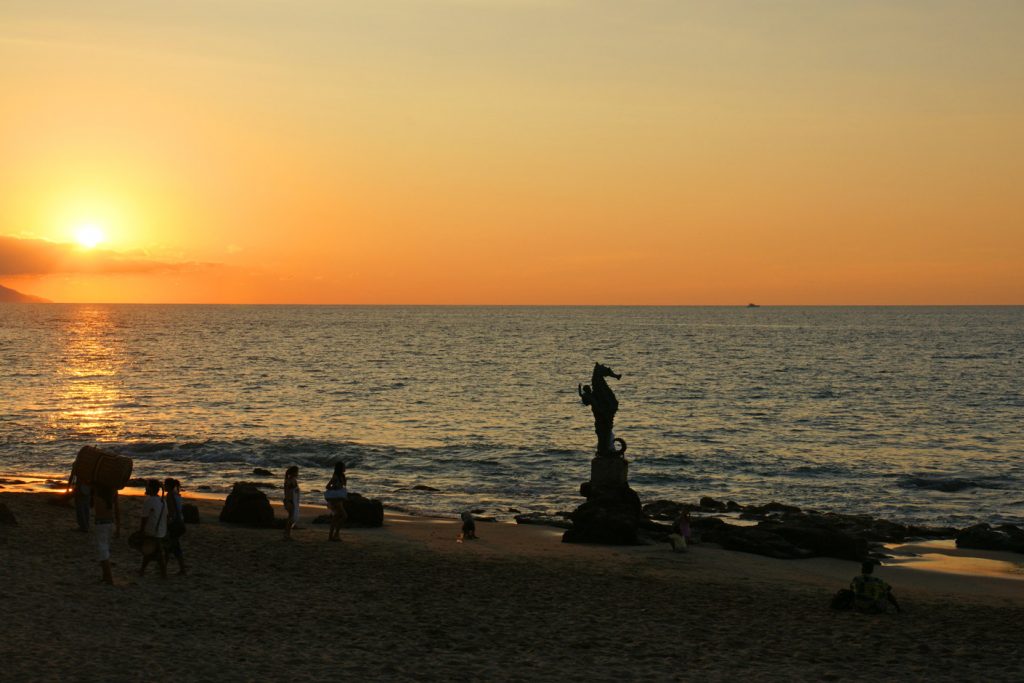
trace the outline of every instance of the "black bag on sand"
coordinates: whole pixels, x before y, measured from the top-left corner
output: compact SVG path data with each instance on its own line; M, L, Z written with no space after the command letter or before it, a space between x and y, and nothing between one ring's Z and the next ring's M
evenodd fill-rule
M848 610L853 608L855 599L855 594L850 589L841 589L833 597L830 603L831 610Z

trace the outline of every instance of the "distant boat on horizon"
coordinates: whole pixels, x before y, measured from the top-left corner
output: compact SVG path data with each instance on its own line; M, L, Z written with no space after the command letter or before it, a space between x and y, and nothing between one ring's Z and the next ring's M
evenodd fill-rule
M749 308L758 308L761 306L760 305L753 303L748 303L746 307Z

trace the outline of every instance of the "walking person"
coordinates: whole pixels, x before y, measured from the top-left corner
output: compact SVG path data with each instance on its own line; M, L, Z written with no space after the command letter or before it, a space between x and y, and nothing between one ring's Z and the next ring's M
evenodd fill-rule
M167 514L165 501L160 496L161 483L156 479L146 481L146 494L143 504L140 529L144 538L142 548L142 563L138 574L143 575L149 562L155 559L158 564L161 576L166 577L167 560L164 545L167 528Z
M72 498L76 513L76 521L78 526L78 530L82 532L89 532L89 527L90 509L92 506L92 489L90 485L81 481L76 468L77 463L72 468L71 474L69 478L68 485L72 492Z
M120 538L120 513L117 489L97 484L93 487L92 500L94 516L94 537L102 575L102 582L113 586L110 545L111 537Z
M291 540L291 534L292 530L297 524L300 508L300 490L298 480L298 466L291 466L285 471L284 488L284 506L287 512L284 535L285 539Z
M348 518L344 506L344 500L348 497L346 468L344 462L338 461L335 465L333 475L326 487L325 498L332 514L328 541L340 541L340 529Z
M183 513L180 481L173 478L166 478L164 482L165 500L167 507L167 515L168 519L166 540L164 544L166 553L173 555L179 567L178 575L187 575L187 570L181 545L181 537L185 534L186 528Z

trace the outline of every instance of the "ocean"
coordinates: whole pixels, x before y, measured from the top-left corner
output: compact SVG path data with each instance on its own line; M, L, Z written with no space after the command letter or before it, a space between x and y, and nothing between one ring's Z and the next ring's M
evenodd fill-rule
M92 443L134 456L136 477L179 477L187 491L223 494L258 467L273 470L277 487L287 465L298 464L305 502L317 503L334 461L348 464L351 488L399 510L453 515L468 508L504 520L519 512L553 512L575 508L595 445L592 416L576 394L598 360L624 376L609 381L620 402L614 433L627 441L631 484L644 500L694 501L705 495L747 504L778 501L816 509L877 515L896 520L961 526L980 521L1024 524L1024 307L447 307L91 305L1 304L0 314L0 473L65 478L79 446Z

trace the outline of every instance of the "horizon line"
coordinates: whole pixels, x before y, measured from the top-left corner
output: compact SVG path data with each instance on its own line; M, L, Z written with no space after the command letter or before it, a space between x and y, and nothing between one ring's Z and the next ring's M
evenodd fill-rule
M1024 307L1024 303L891 303L884 304L864 303L820 304L789 303L781 304L657 304L632 303L612 304L559 303L555 304L525 303L359 303L247 302L109 302L105 301L77 302L46 301L42 302L0 302L4 304L35 306L66 305L153 306L266 306L295 307L299 306L314 307L413 307L484 308L745 308L930 308L971 308L975 307L996 308Z

